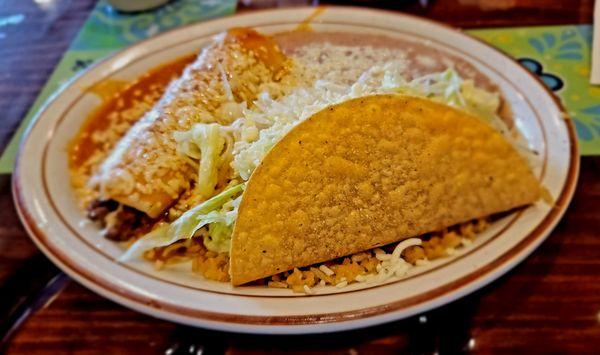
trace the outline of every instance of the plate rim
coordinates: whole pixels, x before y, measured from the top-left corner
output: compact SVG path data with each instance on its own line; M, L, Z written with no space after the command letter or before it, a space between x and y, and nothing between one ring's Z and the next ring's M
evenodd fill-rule
M279 326L279 333L307 333L359 328L409 316L425 309L429 309L450 302L486 285L505 273L529 255L549 234L565 212L575 190L579 169L579 151L573 123L566 116L566 111L560 100L534 75L519 65L523 72L536 82L552 99L565 116L565 126L568 134L570 150L568 171L555 207L516 245L503 254L484 266L467 274L442 288L438 288L429 293L437 293L424 300L419 300L423 295L364 309L318 315L264 316L249 316L211 312L194 309L173 307L158 300L144 299L116 287L106 287L110 282L99 282L92 272L79 268L81 274L69 264L70 260L57 250L43 243L46 234L38 228L24 200L23 187L20 183L20 167L23 149L35 124L53 102L57 100L67 87L94 68L126 51L162 37L192 26L210 26L212 22L226 20L230 21L238 17L252 15L263 15L281 12L308 11L315 11L316 7L298 7L300 8L273 9L239 14L188 25L174 29L136 43L104 58L75 76L64 85L45 103L29 125L20 144L12 180L12 189L13 197L18 214L30 237L41 250L72 277L94 291L119 303L147 314L192 325L205 325L215 329L256 333L273 333L273 326ZM460 34L478 42L518 65L517 61L501 50L490 45L451 26L428 19L389 10L382 10L345 6L327 6L326 9L334 9L388 14L401 18L405 17ZM398 306L412 299L415 299L412 304ZM412 310L399 316L395 313ZM352 326L342 326L351 322ZM364 324L355 324L360 321Z

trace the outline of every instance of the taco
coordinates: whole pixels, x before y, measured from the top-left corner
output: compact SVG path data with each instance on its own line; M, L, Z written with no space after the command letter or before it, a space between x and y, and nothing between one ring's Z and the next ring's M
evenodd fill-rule
M540 197L540 186L526 162L502 135L478 118L464 111L426 99L402 95L375 95L351 100L323 109L295 127L271 149L256 169L248 182L240 204L231 242L230 263L231 283L239 285L285 271L337 258L448 227L453 225L533 203Z

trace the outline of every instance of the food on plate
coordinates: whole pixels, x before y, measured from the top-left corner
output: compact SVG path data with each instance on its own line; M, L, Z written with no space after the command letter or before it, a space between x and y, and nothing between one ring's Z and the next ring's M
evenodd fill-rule
M539 198L541 188L531 172L528 149L523 146L510 118L510 111L493 83L468 63L439 53L424 44L378 36L310 32L289 32L267 36L250 29L238 28L219 35L196 57L177 64L184 72L160 70L160 80L145 88L141 79L116 95L100 126L86 125L72 147L91 140L94 151L72 164L72 183L91 219L99 222L108 238L125 242L122 261L143 257L160 268L191 261L190 269L208 279L240 285L248 282L308 293L328 284L342 287L355 282L378 283L404 276L411 268L454 253L473 242L476 234L484 230L495 213L531 204ZM131 93L140 100L122 102ZM167 87L167 77L176 77Z
M280 139L263 159L248 182L238 209L238 215L231 239L230 272L232 283L238 285L285 271L356 253L422 234L441 230L450 226L533 203L540 198L540 186L526 162L502 135L480 119L466 112L427 99L395 94L360 97L327 107L302 122Z

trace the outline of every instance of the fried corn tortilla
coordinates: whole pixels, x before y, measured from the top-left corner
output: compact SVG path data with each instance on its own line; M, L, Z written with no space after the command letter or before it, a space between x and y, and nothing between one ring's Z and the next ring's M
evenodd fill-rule
M291 269L325 261L448 227L466 221L530 204L540 198L541 188L526 162L501 134L471 114L426 99L399 95L377 95L347 101L324 109L298 125L273 147L250 178L243 196L232 237L230 271L232 284L239 285Z

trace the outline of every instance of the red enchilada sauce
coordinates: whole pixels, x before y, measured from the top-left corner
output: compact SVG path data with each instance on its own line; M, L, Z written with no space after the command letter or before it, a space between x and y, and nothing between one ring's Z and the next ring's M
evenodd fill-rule
M131 83L110 79L104 80L90 87L87 91L95 94L102 99L102 103L91 112L82 126L78 134L69 147L69 163L71 168L78 167L88 159L98 147L91 137L94 132L107 129L112 122L108 119L112 114L126 110L139 105L144 96L150 93L159 98L172 80L180 76L187 65L194 61L197 55L193 53L152 69Z

